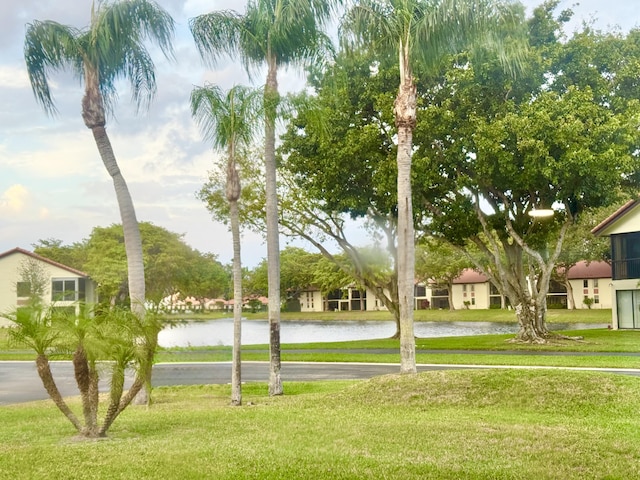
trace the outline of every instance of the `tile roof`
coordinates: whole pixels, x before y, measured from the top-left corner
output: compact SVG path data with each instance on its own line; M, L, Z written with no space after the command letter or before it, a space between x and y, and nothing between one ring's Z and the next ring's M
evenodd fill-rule
M17 247L7 251L0 254L0 259L7 257L14 254L22 254L57 267L65 270L76 275L83 277L90 277L87 273L81 271L44 257L24 249Z
M465 269L457 278L453 280L453 284L471 284L484 283L488 281L488 278L483 274L472 269Z
M612 278L612 269L609 263L602 261L593 261L591 262L581 261L569 269L567 277L571 279L606 278Z

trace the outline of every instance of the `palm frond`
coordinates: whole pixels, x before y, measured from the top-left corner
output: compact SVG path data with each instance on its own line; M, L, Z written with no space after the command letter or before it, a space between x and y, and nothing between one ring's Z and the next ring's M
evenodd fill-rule
M48 77L51 72L70 68L75 75L82 78L81 56L76 39L79 33L75 28L50 21L35 21L27 26L24 47L24 55L31 86L36 99L42 106L47 114L53 115L57 112L51 93Z
M174 22L170 15L153 1L147 0L127 0L99 6L88 31L83 34L83 43L85 47L85 61L91 64L99 71L100 89L109 110L116 96L115 82L119 77L129 80L132 90L132 98L138 108L147 108L156 91L155 74L155 66L145 45L145 41L150 41L158 46L167 58L173 58L172 42L174 27Z
M444 55L455 53L465 49L470 50L482 48L493 51L505 66L520 63L526 42L524 40L524 10L521 4L508 0L433 0L425 11L420 21L416 23L415 32L416 43L424 47L417 51L418 56L426 65L435 65Z
M244 31L243 17L234 11L227 10L201 15L189 20L189 26L197 48L201 56L207 65L214 67L222 55L227 54L232 55L239 53L240 39Z
M249 88L239 85L233 87L225 94L217 85L208 85L194 88L191 95L191 111L205 138L211 142L216 149L225 149L233 143L235 148L241 146L247 146L251 144L258 132L262 117L262 90Z

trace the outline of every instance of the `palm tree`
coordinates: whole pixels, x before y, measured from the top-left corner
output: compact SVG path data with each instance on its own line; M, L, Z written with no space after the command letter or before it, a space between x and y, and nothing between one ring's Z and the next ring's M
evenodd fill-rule
M508 59L502 47L505 39L504 32L515 33L514 27L522 24L523 14L522 5L505 0L359 0L348 11L343 19L341 27L346 43L373 49L381 54L397 56L399 63L399 88L394 104L394 114L397 131L397 172L398 232L397 265L398 269L398 288L400 307L400 339L401 373L416 373L413 320L415 253L415 240L412 203L411 170L413 142L412 138L416 123L417 90L414 82L413 69L414 62L423 62L427 67L435 65L446 54L455 53L470 46L495 47L502 52L501 59L506 63Z
M132 311L142 319L145 313L145 281L141 237L132 199L126 183L117 163L106 129L106 118L111 111L117 95L116 82L121 78L128 80L132 90L132 96L138 108L147 107L155 94L156 88L154 65L144 44L146 40L156 43L167 57L171 57L174 22L168 13L151 0L121 0L113 3L101 2L92 5L90 25L84 29L78 29L51 21L35 21L27 26L24 51L29 78L36 99L43 107L46 113L53 115L56 111L49 84L49 73L58 70L69 70L84 83L84 96L82 100L82 117L86 127L91 130L104 165L113 181L123 226L128 268L128 283Z
M242 306L242 271L238 201L241 194L241 186L237 166L237 147L249 147L254 140L262 113L260 100L262 92L241 86L235 86L228 91L226 95L216 86L196 87L191 94L191 110L205 137L213 143L214 148L227 151L226 180L226 198L229 204L233 247L234 320L234 334L232 364L232 388L231 401L232 405L242 405L241 383L241 328Z
M341 0L249 0L245 15L232 11L217 11L190 19L190 26L197 47L204 60L213 65L224 54L241 59L249 75L256 68L266 65L267 74L263 97L265 116L265 171L269 310L270 342L270 362L269 393L276 396L283 393L280 371L280 284L278 210L276 185L275 134L276 113L279 100L277 73L280 66L311 64L332 48L330 40L322 31L323 26Z

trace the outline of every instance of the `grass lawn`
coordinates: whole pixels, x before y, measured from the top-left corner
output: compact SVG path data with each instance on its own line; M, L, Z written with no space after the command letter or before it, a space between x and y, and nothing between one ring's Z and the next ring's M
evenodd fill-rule
M114 424L106 441L84 442L73 440L73 430L48 401L0 408L0 477L14 480L159 478L164 479L501 479L581 479L590 478L627 479L640 477L640 378L583 372L527 371L478 371L427 372L416 376L385 376L358 382L285 383L286 396L269 398L264 383L244 386L244 407L229 407L229 386L166 387L155 390L156 403L149 409L130 406Z
M565 340L546 345L523 345L511 342L512 334L416 339L417 362L427 364L468 364L615 368L640 368L640 356L626 354L640 353L640 331L597 329L563 331L568 335L584 337L581 341ZM282 361L319 361L399 363L399 341L392 339L377 339L345 342L300 344L282 344ZM194 361L231 361L231 347L193 347L185 348L161 349L156 356L159 362ZM243 346L242 357L245 361L268 361L268 345ZM558 355L563 353L574 352L587 355ZM508 352L516 352L516 355L504 355ZM622 354L617 356L610 353Z

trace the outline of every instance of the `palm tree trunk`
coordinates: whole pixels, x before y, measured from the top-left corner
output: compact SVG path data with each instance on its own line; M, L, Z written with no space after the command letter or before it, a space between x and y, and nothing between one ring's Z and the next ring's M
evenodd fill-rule
M102 437L106 436L106 432L117 416L124 389L125 375L125 365L120 364L114 365L112 374L110 392L110 402L106 412L103 424L100 428L98 434Z
M84 436L91 437L97 436L97 411L98 405L95 401L92 383L94 382L95 370L91 369L84 349L80 344L73 355L73 359L74 373L77 385L80 392L83 409L84 420L85 424L82 433Z
M117 163L105 126L93 126L92 132L102 160L113 181L120 213L124 234L125 247L127 258L129 291L132 311L141 318L144 318L145 310L144 304L145 300L145 283L142 244L140 232L133 202L126 183Z
M57 407L70 421L79 433L83 430L82 425L76 416L67 405L59 391L53 377L47 356L39 353L36 360L37 371L45 389L52 400Z
M268 311L270 338L270 356L269 395L283 395L283 388L280 374L281 366L280 337L280 276L278 210L275 147L275 129L276 109L278 101L277 63L273 56L268 56L268 73L265 88L265 177L266 198L267 248L268 278Z
M412 135L416 120L416 88L410 73L404 75L394 105L395 120L398 131L397 167L398 171L397 186L398 208L398 245L397 252L398 274L398 289L400 320L400 343L401 373L416 373L415 342L413 320L415 253L415 239L413 219L411 179L412 141Z
M119 414L127 407L140 391L144 387L145 381L141 376L137 375L132 385L126 394L122 398L117 406L115 404L110 406L105 417L105 419L100 429L100 435L104 436Z
M241 373L241 332L242 310L242 274L241 253L239 219L239 214L237 201L230 201L230 216L233 246L233 271L234 293L234 328L233 341L232 364L232 384L231 405L238 406L242 404Z
M91 127L92 132L102 160L105 167L112 178L115 190L123 228L125 248L127 259L129 292L132 312L144 322L145 312L145 282L142 243L141 236L133 202L125 180L120 170L104 125L97 125ZM140 404L149 403L150 395L147 385L151 385L151 369L149 369L148 378L145 379L145 384L136 403ZM145 348L155 348L151 345L146 345ZM154 352L148 353L153 357Z

